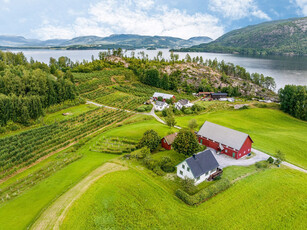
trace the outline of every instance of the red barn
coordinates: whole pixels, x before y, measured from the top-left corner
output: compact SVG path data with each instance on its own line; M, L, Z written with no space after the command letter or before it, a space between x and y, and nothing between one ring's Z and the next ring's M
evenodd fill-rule
M172 146L173 143L177 135L177 133L173 133L173 134L166 136L162 138L161 143L162 147L166 149L167 150L171 150Z
M251 153L252 145L253 141L249 135L226 127L222 126L206 121L201 128L197 134L199 143L212 148L221 153L238 159L250 153Z

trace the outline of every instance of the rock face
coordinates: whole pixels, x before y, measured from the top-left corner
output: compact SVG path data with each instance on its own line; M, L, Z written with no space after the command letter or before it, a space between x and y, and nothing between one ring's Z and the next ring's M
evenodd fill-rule
M209 67L200 64L186 63L182 64L176 64L163 67L161 70L163 73L167 73L169 75L178 70L181 72L179 81L183 84L187 84L191 85L196 88L205 82L210 85L217 89L222 89L222 88L231 86L234 87L238 86L240 93L244 96L255 96L265 98L276 98L277 100L277 95L272 91L264 88L250 81L239 78L238 77L228 76L227 79L223 79L221 72L216 71Z
M182 51L202 51L236 53L255 55L307 55L307 17L302 18L298 18L283 20L268 22L243 28L229 32L216 40L207 44L203 44L186 49L182 49Z

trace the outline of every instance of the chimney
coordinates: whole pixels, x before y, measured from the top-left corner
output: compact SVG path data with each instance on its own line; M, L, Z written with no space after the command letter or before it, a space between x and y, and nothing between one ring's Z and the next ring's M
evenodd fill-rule
M193 155L193 159L196 159L196 155L194 153Z

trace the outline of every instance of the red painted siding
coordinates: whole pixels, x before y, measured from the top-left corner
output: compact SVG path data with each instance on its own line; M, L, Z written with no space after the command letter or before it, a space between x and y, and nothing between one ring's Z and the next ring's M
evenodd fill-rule
M232 148L228 146L222 145L224 149L222 151L219 147L219 143L215 142L212 140L207 140L206 138L199 136L198 139L199 143L200 143L208 147L210 147L222 153L235 158L238 159L250 153L251 152L252 144L253 143L250 137L247 138L239 151Z
M252 144L253 142L249 136L248 137L245 141L240 150L239 149L238 157L237 159L242 157L250 153L251 153Z
M171 150L171 145L168 145L168 144L165 139L166 138L162 138L161 143L162 147L166 149L167 150Z

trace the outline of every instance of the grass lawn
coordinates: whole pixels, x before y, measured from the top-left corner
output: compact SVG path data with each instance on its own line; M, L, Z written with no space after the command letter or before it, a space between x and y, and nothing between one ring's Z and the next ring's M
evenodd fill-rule
M250 135L254 142L253 147L273 155L279 150L285 154L287 161L306 169L307 167L307 154L306 150L307 146L307 122L296 119L278 110L268 109L245 109L247 110L227 111L220 111L198 115L184 116L176 118L177 124L180 126L186 127L191 119L196 119L198 123L199 127L207 120L218 124L244 132Z
M167 134L170 130L169 128L153 119L148 120L148 116L137 115L128 119L124 122L125 125L110 130L95 137L78 150L77 153L82 153L84 156L78 161L74 162L47 178L17 197L0 205L0 229L21 229L25 228L32 223L42 210L48 206L51 202L93 170L105 162L106 162L119 156L118 155L98 153L90 151L89 148L103 136L112 136L140 138L147 129L154 129L162 136ZM13 177L6 182L2 184L0 188L9 185L17 180L26 176L38 169L44 166L55 158L57 154L56 154L44 161L20 174ZM129 122L137 122L138 119L142 122L129 124Z
M305 229L307 223L305 218L306 210L306 185L307 178L306 174L294 170L284 169L270 169L250 176L236 183L229 189L219 194L208 201L196 207L189 207L170 193L165 188L157 179L139 171L131 170L123 172L116 172L108 175L96 182L80 199L75 202L64 220L61 229Z

